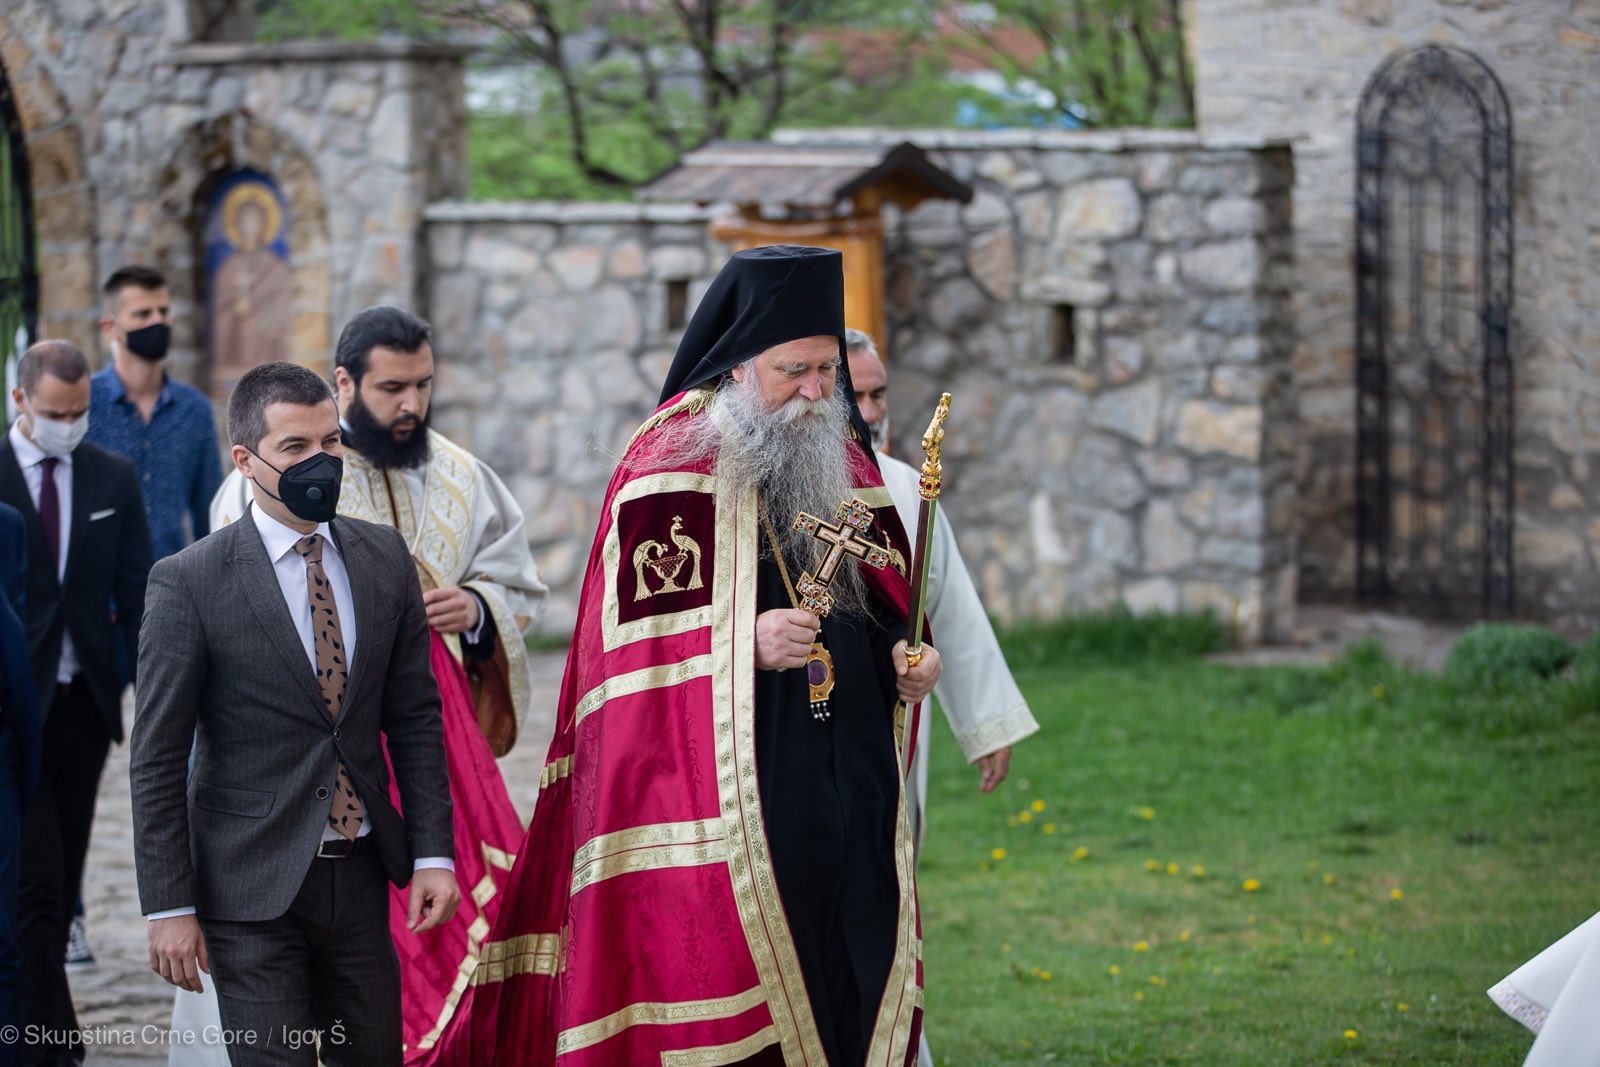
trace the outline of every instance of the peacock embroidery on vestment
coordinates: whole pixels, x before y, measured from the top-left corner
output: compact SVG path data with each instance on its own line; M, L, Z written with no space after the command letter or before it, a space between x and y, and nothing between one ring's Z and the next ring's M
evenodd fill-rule
M683 532L682 516L674 515L668 535L671 545L655 540L647 540L638 545L633 554L632 561L636 576L635 601L662 594L696 590L703 587L701 568L702 550L696 541ZM652 589L646 577L647 570L656 576L658 587ZM687 572L686 584L681 585L677 582Z

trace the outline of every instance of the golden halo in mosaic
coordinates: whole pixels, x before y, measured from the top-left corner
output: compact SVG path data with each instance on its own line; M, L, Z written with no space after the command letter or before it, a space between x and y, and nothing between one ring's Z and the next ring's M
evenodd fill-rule
M278 237L283 224L283 212L277 197L269 185L259 181L244 181L232 188L225 197L222 209L222 223L228 241L235 249L250 250L272 244ZM250 205L262 211L263 223L258 233L248 238L244 235L241 220L242 213Z

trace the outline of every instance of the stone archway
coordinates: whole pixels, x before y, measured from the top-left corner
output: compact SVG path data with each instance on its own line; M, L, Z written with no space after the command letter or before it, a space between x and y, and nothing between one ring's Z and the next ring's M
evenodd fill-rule
M180 135L157 189L148 249L151 261L167 275L175 309L171 363L176 374L204 388L210 383L202 238L205 205L218 181L239 169L250 168L271 175L285 194L289 218L289 261L293 277L289 350L284 356L329 375L332 361L330 251L326 204L318 174L307 156L287 135L242 109L197 123Z
M55 82L19 33L0 34L0 60L4 65L24 132L31 179L40 294L38 336L68 339L90 354L96 352L99 311L94 247L96 230L94 197L85 162L80 126Z

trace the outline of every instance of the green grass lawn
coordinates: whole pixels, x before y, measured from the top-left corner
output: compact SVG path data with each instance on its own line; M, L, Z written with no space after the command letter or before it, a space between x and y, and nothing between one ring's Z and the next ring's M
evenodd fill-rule
M1119 647L1109 659L1087 648L1009 641L1041 733L1016 748L1009 780L984 798L944 726L935 724L928 835L921 866L929 1038L938 1063L1302 1064L1329 1062L1508 1064L1521 1062L1532 1036L1488 1001L1486 988L1600 907L1595 871L1600 748L1600 666L1578 679L1530 680L1495 694L1460 690L1437 676L1404 672L1368 648L1323 668L1237 669Z

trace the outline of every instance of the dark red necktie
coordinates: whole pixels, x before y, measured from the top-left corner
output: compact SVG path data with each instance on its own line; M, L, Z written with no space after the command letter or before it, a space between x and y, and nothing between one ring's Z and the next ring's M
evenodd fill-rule
M40 462L42 473L38 510L55 570L59 571L60 553L60 511L59 498L54 473L60 461L57 457L47 457Z

